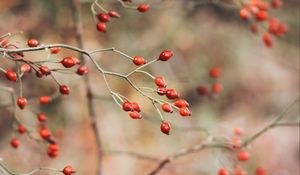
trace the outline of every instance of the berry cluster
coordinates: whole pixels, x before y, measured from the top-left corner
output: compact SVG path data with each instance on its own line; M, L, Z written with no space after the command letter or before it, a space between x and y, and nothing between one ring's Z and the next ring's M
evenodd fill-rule
M282 5L282 1L280 0L273 0L269 3L261 0L251 0L251 1L247 3L243 3L243 7L240 11L240 17L244 20L251 20L252 25L250 29L254 33L259 33L259 28L261 27L265 27L266 29L265 30L262 35L262 39L266 46L268 47L272 47L273 45L273 40L271 36L279 37L286 33L288 29L287 25L281 22L278 18L274 17L271 16L269 12L271 8L274 9L280 8ZM266 28L264 25L264 24L267 24Z
M230 172L227 168L223 167L218 170L218 175L227 175L231 174L236 175L247 175L247 172L243 169L241 165L243 162L247 162L250 158L250 156L248 152L243 148L242 143L240 136L242 135L240 128L235 128L233 132L234 134L234 136L231 141L230 140L231 146L228 148L233 151L233 152L236 156L236 161L234 161L235 163L231 171ZM254 173L256 174L254 175L266 175L266 172L264 168L262 167L257 167Z
M217 81L220 76L221 76L221 72L220 68L216 67L214 67L210 69L208 75L209 73L209 77L213 79L214 82L213 82L211 86L210 91L209 90L206 85L201 85L196 89L199 95L204 96L208 94L218 94L222 92L223 88L222 84Z
M97 23L96 27L99 32L107 33L107 26L106 24L111 21L111 18L119 18L121 17L119 13L117 11L113 10L107 10L101 5L96 1L91 5L92 12L93 12L97 19ZM127 5L132 3L132 1L130 0L123 0L121 1L120 1L123 6L127 8L136 8L139 12L143 13L148 11L150 9L150 5L145 3L142 3L137 6L138 7L132 6ZM98 11L97 13L96 6L101 12L99 13Z

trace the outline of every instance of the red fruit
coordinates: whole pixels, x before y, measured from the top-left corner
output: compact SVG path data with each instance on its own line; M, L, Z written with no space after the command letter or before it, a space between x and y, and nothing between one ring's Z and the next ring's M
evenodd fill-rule
M45 75L50 75L51 73L50 69L46 66L41 66L39 69L42 74Z
M15 72L12 70L7 70L5 74L6 78L11 81L16 81L17 80L17 76L16 72Z
M200 86L196 89L199 95L206 95L208 92L208 88L205 86Z
M217 78L220 77L221 73L220 69L218 67L215 67L211 68L209 72L209 76L213 78Z
M218 175L229 175L228 171L224 168L220 168L218 172Z
M164 87L158 87L157 89L157 93L160 95L165 95L166 94L166 90L168 90Z
M240 161L247 161L249 158L249 153L245 151L241 150L237 155L237 159Z
M47 96L41 96L39 99L39 103L42 104L47 104L51 101L51 97Z
M262 10L258 11L260 12L257 12L255 16L258 21L263 21L267 19L268 17L268 13L266 11Z
M44 114L38 114L37 117L40 122L45 122L46 120L46 115Z
M35 39L30 39L27 41L27 45L30 47L35 47L39 45L39 41Z
M80 64L80 60L79 59L75 57L71 57L73 60L75 64Z
M240 15L241 19L246 20L249 18L249 11L243 8L240 10Z
M166 87L166 83L165 79L161 76L159 76L155 77L155 81L154 79L155 84L159 87Z
M131 103L129 102L124 102L122 106L124 111L133 111L134 109Z
M60 52L61 48L57 47L52 47L54 48L50 48L52 54L56 54Z
M190 105L189 104L186 100L180 99L178 100L173 104L176 106L180 108L182 107L186 107Z
M232 148L235 149L239 149L241 146L241 140L238 138L233 138L232 142L233 142Z
M46 140L50 139L51 135L50 131L48 129L44 128L43 128L41 129L40 129L39 133L41 137L42 138Z
M115 18L120 18L120 14L117 12L113 10L110 10L108 13L109 16Z
M133 63L138 66L140 66L146 63L146 62L143 57L139 56L135 56L133 60Z
M167 89L166 92L166 97L169 99L175 99L179 97L179 95L176 90L172 89Z
M131 104L133 108L133 110L137 112L141 112L141 110L139 104L135 102L132 102Z
M134 119L141 119L142 118L140 113L139 113L136 111L129 111L128 113L131 118Z
M11 142L10 143L13 148L17 149L19 146L20 145L20 141L16 138L12 138Z
M271 4L273 8L280 8L281 7L283 3L282 4L282 0L272 0Z
M17 104L21 110L23 110L27 104L27 99L23 97L19 97L17 100Z
M180 115L184 117L187 116L191 116L191 112L190 111L187 107L181 107L179 110Z
M101 32L105 33L106 31L106 27L105 23L100 22L98 23L97 24L97 29L100 33Z
M172 113L173 111L171 105L167 103L163 103L161 106L162 110L166 112Z
M271 37L269 33L265 32L267 33L265 33L262 35L262 39L267 47L269 47L269 48L273 46L273 42Z
M256 34L257 33L259 32L259 26L256 24L254 24L250 26L251 32Z
M222 84L218 83L214 83L211 87L212 92L217 94L221 92L223 89L223 88Z
M75 173L75 171L72 166L69 165L65 167L62 171L64 175L73 175L71 174Z
M82 66L78 67L78 68L76 72L78 75L83 75L88 73L88 67L86 66Z
M31 69L30 65L26 64L22 64L20 70L21 68L21 72L26 73L28 73Z
M109 22L110 20L110 16L107 14L103 13L99 13L97 16L99 20L99 21L104 22Z
M161 132L163 132L165 134L169 135L171 129L171 125L167 122L165 121L163 121L160 128L161 128Z
M60 85L59 88L60 93L64 95L68 95L70 92L70 88L68 86L64 85Z
M57 144L53 143L55 144L50 144L48 147L47 153L49 157L53 158L57 157L59 152L59 148Z
M143 3L139 5L137 9L138 11L143 13L148 11L150 9L150 5L148 4Z
M284 24L280 23L275 34L276 36L280 37L283 33L287 32L288 28L286 24Z
M59 62L64 66L64 67L69 68L73 67L76 63L74 60L74 57L66 57L64 58Z
M168 61L173 55L173 52L169 50L165 50L162 52L161 53L158 60L164 61Z
M234 134L237 135L241 135L241 133L242 133L240 128L235 128L233 131Z
M266 175L266 171L263 167L259 167L257 168L256 169L255 174L258 175Z
M21 135L22 134L26 133L26 128L21 124L19 124L18 127L18 131Z

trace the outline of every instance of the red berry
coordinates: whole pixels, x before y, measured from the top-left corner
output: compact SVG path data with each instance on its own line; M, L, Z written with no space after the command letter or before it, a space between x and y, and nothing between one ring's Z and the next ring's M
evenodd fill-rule
M106 27L105 23L100 22L98 23L97 24L97 29L100 33L101 32L105 33L106 31Z
M243 8L243 9L240 10L240 15L241 19L246 20L249 18L249 11Z
M141 112L141 110L139 104L135 102L132 102L131 104L133 108L133 110L137 112Z
M64 58L59 62L64 66L64 67L69 68L73 67L76 63L74 60L74 57L66 57Z
M44 114L38 114L37 117L40 122L45 122L46 120L46 115Z
M221 73L221 71L218 67L215 67L211 68L209 72L209 76L213 78L217 78L220 77Z
M41 137L42 138L46 140L50 139L51 135L50 131L48 130L49 129L43 128L39 130L39 133Z
M263 167L259 167L257 168L256 169L255 174L258 175L266 175L266 171Z
M167 89L166 92L166 97L169 99L176 99L180 96L179 95L176 90L172 89Z
M217 94L221 92L223 89L223 88L222 84L218 83L214 83L211 87L212 92Z
M158 87L157 89L157 93L160 95L165 95L166 94L166 90L168 90L164 87Z
M120 14L117 12L113 10L110 10L108 13L109 16L115 18L120 18Z
M72 166L69 165L65 167L62 171L64 175L73 175L71 174L75 173L75 171Z
M262 35L262 39L267 47L269 47L269 48L273 46L273 42L271 37L269 33L265 32L267 33L265 33Z
M166 112L171 113L173 112L171 105L167 103L163 103L161 106L162 110Z
M199 95L206 95L208 92L208 88L205 86L198 86L200 87L196 87L198 88L196 89Z
M249 153L245 151L241 150L237 155L237 159L240 161L247 161L249 158Z
M41 73L44 75L50 75L51 73L50 69L46 66L42 66L39 68Z
M17 104L19 107L19 108L23 110L27 104L27 99L23 97L19 97L17 100Z
M131 118L134 119L141 119L142 118L140 113L139 113L136 111L129 111L128 113Z
M229 175L228 171L224 168L220 168L218 172L218 175Z
M54 158L58 156L58 154L59 148L57 144L53 143L54 144L50 144L48 147L47 153L49 157Z
M286 24L284 24L280 23L275 34L276 36L280 37L283 33L287 32L288 28Z
M138 66L140 66L146 63L146 62L143 57L139 56L135 56L133 60L133 63Z
M232 142L233 142L232 148L234 149L238 149L241 148L241 139L237 138L233 138Z
M79 59L75 57L71 57L73 60L75 64L80 64L80 60Z
M64 95L68 95L70 92L70 88L68 86L64 85L60 85L59 88L60 93Z
M154 79L155 84L159 87L166 87L166 83L165 79L161 76L159 76L155 77L155 81Z
M21 72L26 73L28 73L31 69L30 65L26 64L22 64L20 70L21 68Z
M11 81L16 81L17 80L17 76L16 72L15 72L12 70L7 70L5 74L6 78Z
M148 11L150 9L150 5L148 4L143 3L139 5L137 9L138 11L143 13Z
M78 67L76 74L77 73L79 75L83 75L88 73L88 67L86 66L82 66Z
M235 128L233 132L235 135L241 135L241 133L242 133L240 128Z
M26 127L25 129L24 125L20 124L18 126L18 131L21 135L22 134L26 133Z
M171 129L171 125L167 122L165 121L163 121L160 128L161 128L161 132L163 132L165 134L169 135Z
M57 47L52 47L54 48L50 48L52 54L56 54L60 52L61 48Z
M99 21L104 22L109 22L110 20L110 16L107 14L103 13L99 13L97 16L99 20Z
M271 4L273 8L280 8L282 5L282 0L272 0Z
M186 107L181 107L179 110L180 115L185 117L186 116L191 116L191 114L190 110Z
M258 11L260 12L257 12L255 16L258 21L263 21L267 19L268 17L268 13L266 11L262 10Z
M10 143L13 148L17 149L19 146L20 145L20 141L16 138L12 138L11 142Z
M39 103L42 104L47 104L51 101L51 97L47 96L41 96L39 99Z
M27 41L27 45L30 47L35 47L39 45L39 41L35 39L30 39Z
M186 107L190 105L189 104L186 100L180 99L178 100L173 104L176 106L180 108L182 107Z
M122 106L124 111L133 111L134 110L132 104L129 102L124 102Z
M164 61L168 61L173 55L173 52L169 50L165 50L162 52L161 53L158 60Z

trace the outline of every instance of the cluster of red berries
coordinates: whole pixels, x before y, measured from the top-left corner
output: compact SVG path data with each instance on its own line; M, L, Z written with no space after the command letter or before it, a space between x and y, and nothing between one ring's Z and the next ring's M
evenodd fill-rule
M223 88L222 84L218 82L217 81L220 76L221 76L221 72L220 68L216 67L214 67L209 70L209 77L211 77L214 81L212 85L211 86L211 93L216 94L218 94L222 92ZM205 85L201 85L196 89L199 95L203 96L208 94L209 93L209 89Z
M270 8L276 9L281 7L282 5L282 0L272 0L271 3L262 1L263 0L250 0L250 2L248 3L243 3L243 7L240 11L240 17L244 20L248 20L253 17L253 23L251 26L251 30L254 34L259 32L259 23L266 22L268 23L268 26L265 32L263 32L262 37L263 42L264 42L267 47L272 47L273 45L273 40L271 36L272 35L276 37L279 37L286 33L288 29L287 25L281 22L280 21L280 20L275 17L270 17L269 12Z
M98 22L96 26L97 30L100 32L106 33L107 29L107 27L106 23L110 22L111 20L111 18L119 18L121 17L119 13L117 11L113 10L110 10L106 13L102 12L97 14L94 14L97 16ZM150 8L149 4L141 3L137 8L138 11L143 13L148 11ZM127 3L131 3L132 1L123 0L123 2Z
M232 141L229 141L233 144L228 148L232 150L233 150L236 155L236 159L239 163L237 164L235 164L233 169L231 174L230 172L229 174L229 170L227 168L223 167L218 170L218 175L230 175L228 174L239 175L247 175L247 172L238 164L242 162L245 162L249 160L250 156L248 152L242 149L240 136L242 135L240 128L235 128L233 132L235 136L236 137L233 137ZM258 175L266 175L266 172L264 168L262 167L257 167L255 171L255 174Z

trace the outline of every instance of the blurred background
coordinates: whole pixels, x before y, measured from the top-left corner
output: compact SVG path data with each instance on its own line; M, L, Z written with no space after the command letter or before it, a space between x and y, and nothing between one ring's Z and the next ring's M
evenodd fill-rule
M114 90L141 104L145 117L141 120L131 120L110 98L101 75L95 70L90 72L93 92L104 98L94 100L104 153L103 162L103 171L105 175L128 174L147 174L158 165L156 161L140 159L118 153L113 154L114 151L135 152L158 158L162 158L206 140L206 133L196 128L205 128L212 137L231 139L233 128L239 127L242 131L242 139L252 135L267 124L290 104L299 94L299 1L291 0L284 1L283 7L269 12L289 26L289 31L282 37L274 39L274 48L267 48L259 36L250 32L250 24L239 19L239 9L224 4L233 2L214 3L192 0L163 1L145 1L151 5L151 10L144 15L133 9L125 9L116 1L103 1L103 6L109 9L116 9L122 17L107 24L107 34L97 32L90 8L92 1L82 1L82 17L84 44L85 50L93 50L99 48L115 47L131 56L139 55L149 60L157 58L162 50L169 49L176 55L169 61L156 63L145 69L155 75L164 75L169 86L178 90L183 98L190 102L192 117L184 118L176 114L164 114L166 120L172 124L173 128L169 136L160 133L160 118L149 101L141 96L123 80L113 77L108 78L109 82ZM18 117L29 126L35 127L37 123L33 111L46 113L48 120L48 125L56 137L60 146L60 156L53 160L46 155L46 147L26 137L20 137L21 144L19 149L15 150L9 144L13 132L11 111L10 107L0 108L0 156L8 167L18 172L28 172L37 167L51 167L61 169L68 164L72 165L79 174L96 174L97 164L95 141L89 118L83 78L73 74L54 74L58 79L71 87L71 94L57 99L52 103L43 107L30 106L31 110L17 111ZM29 38L37 38L42 44L59 43L77 45L74 34L70 1L56 0L0 0L0 34L24 32L12 39L21 45ZM252 143L248 150L251 156L250 160L242 165L251 175L257 166L264 166L268 173L274 175L299 175L299 127L279 127L269 131ZM204 151L185 156L175 160L159 173L165 175L182 175L217 174L218 168L231 165L233 155L218 149L209 149ZM36 97L53 94L57 91L57 86L51 78L37 79L33 74L24 78L24 95L28 97ZM107 70L125 73L132 70L136 67L130 62L113 53L103 53L94 56L99 64ZM212 98L205 96L199 96L196 89L201 85L209 87L214 81L207 75L211 67L219 67L223 74L217 81L223 84L223 91ZM287 115L286 121L299 121L299 102ZM153 86L152 80L137 74L133 79L140 86ZM45 51L25 54L27 58L42 59L46 56ZM0 86L7 86L19 89L18 84L6 81L4 76L1 76ZM62 58L69 55L78 56L75 52L63 50L52 58ZM13 68L15 64L1 58L0 67ZM0 102L9 99L8 93L0 92ZM45 171L37 174L53 174Z

